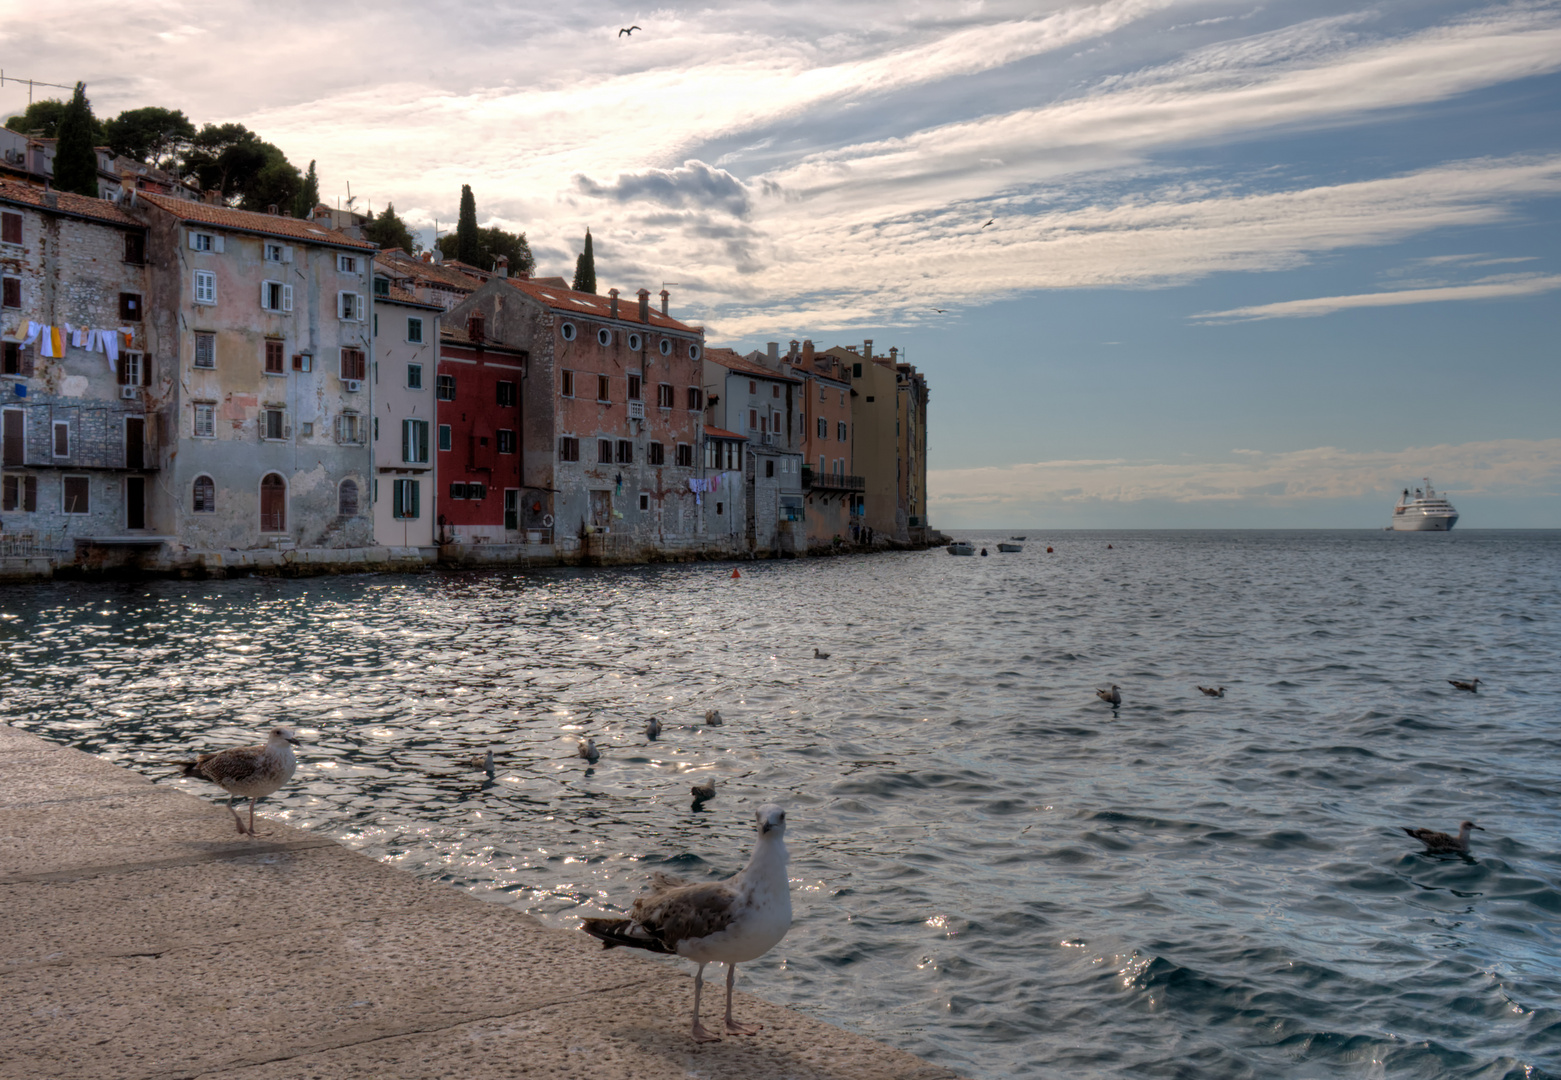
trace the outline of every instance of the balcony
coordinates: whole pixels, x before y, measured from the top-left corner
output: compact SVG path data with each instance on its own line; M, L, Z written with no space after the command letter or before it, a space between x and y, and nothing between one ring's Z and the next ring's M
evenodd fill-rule
M804 465L801 472L801 482L804 489L852 492L860 492L866 490L864 477L825 472L821 473Z
M643 399L631 399L627 401L628 415L630 419L639 420L645 420L645 405Z

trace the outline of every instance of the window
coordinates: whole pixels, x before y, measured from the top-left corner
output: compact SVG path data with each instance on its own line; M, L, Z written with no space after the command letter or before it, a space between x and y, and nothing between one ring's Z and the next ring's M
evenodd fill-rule
M750 410L749 415L748 426L749 430L758 430L758 414L757 410Z
M21 293L21 279L7 276L3 281L3 306L9 308L18 308L22 306Z
M261 438L267 440L282 440L287 438L289 434L285 421L286 415L283 409L263 409L260 414L261 432Z
M723 515L724 511L724 506L723 502L716 502L716 514L719 516Z
M312 437L314 433L314 426L313 422L304 422L300 424L300 436L305 438ZM377 420L376 422L376 431L377 429Z
M643 345L643 340L640 334L631 332L628 336L628 348L633 352L641 352Z
M376 276L373 282L373 292L375 296L388 297L390 290L390 283L387 278Z
M260 487L260 528L262 532L281 532L286 530L286 484L282 477L275 473L269 473L262 479Z
M772 386L772 398L780 398L780 386L776 384Z
M279 263L286 261L285 256L285 246L278 243L266 242L263 245L263 257L264 261Z
M436 378L436 399L446 401L454 401L456 394L456 381L453 375L438 374Z
M0 350L0 374L11 375L32 375L32 362L31 353L24 350L18 342L4 342Z
M631 440L616 440L616 463L623 464L632 464L634 459L633 451L635 446Z
M355 256L343 254L338 254L337 259L338 271L346 273L358 273L358 260Z
M423 389L423 365L416 363L408 363L406 373L406 388L411 389Z
M68 458L70 454L70 438L69 425L67 421L54 421L53 426L53 456L57 458Z
M195 304L211 305L216 303L216 276L214 272L205 270L195 270L194 275L194 300Z
M292 286L279 281L268 281L261 282L261 298L260 305L263 310L282 312L290 312L293 308Z
M149 385L150 364L146 360L142 353L127 351L121 353L117 373L118 383L122 386Z
M452 482L449 486L450 499L455 500L463 500L466 498L467 486L464 482Z
M420 481L413 479L399 479L394 482L393 491L393 517L402 520L416 520L420 515Z
M414 317L407 318L407 333L406 340L410 343L423 343L423 322L422 318Z
M675 401L675 392L672 384L658 384L658 406L667 409L674 407Z
M755 380L749 380L749 387L748 392L752 395L757 394L757 385Z
M485 498L486 492L485 484L478 482L472 482L467 484L466 497L471 500L481 500Z
M293 354L292 363L293 370L306 373L312 371L312 362L313 358L311 353Z
M640 400L642 395L642 385L641 376L636 373L630 373L627 377L627 398L630 400Z
M7 466L20 466L24 464L25 450L25 423L24 414L21 409L4 409L3 414L3 423L0 427L3 433L3 451L0 451L0 460Z
M837 435L838 441L844 442L848 440L848 425L844 422L837 422Z
M513 454L516 450L516 436L514 430L500 429L497 433L497 452L501 454Z
M21 213L5 212L0 214L0 242L12 245L21 245L23 241L23 221Z
M821 386L819 399L820 403L825 403L827 399L827 389Z
M701 351L699 345L695 344L689 344L688 354L691 360L697 361L700 357Z
M451 425L443 424L438 426L438 449L441 451L450 451L453 445Z
M359 512L359 489L355 480L349 478L342 481L339 488L338 509L338 515L344 517L356 517Z
M8 475L4 477L3 496L0 500L0 510L11 511L35 512L37 508L37 476L28 476Z
M560 326L560 335L566 341L571 341L575 340L576 334L576 328L571 322L563 322Z
M362 295L350 292L340 292L338 296L338 314L340 319L346 321L362 321L364 317L364 299Z
M366 355L361 349L343 348L340 353L340 379L344 381L363 381L366 377Z
M646 459L648 464L653 465L664 465L664 445L658 442L648 442L646 446Z
M827 438L828 432L828 423L827 419L823 417L818 417L817 422L818 436L821 440Z
M568 397L573 397L575 393L575 372L568 370L561 371L561 396Z
M642 512L650 509L649 503L651 499L647 493L642 492L639 496L639 508Z
M682 467L691 467L693 464L693 445L680 443L676 446L676 465Z
M221 250L217 243L217 238L211 234L193 232L189 233L189 245L192 250L209 252Z
M193 436L200 438L215 438L215 403L208 403L198 402L193 404Z
M612 441L607 439L598 439L598 453L597 462L600 464L612 464L613 446Z
M663 338L659 344L659 350L662 356L670 356L672 349L672 345L671 340L667 338Z
M200 475L194 481L192 487L192 511L196 513L214 513L216 509L215 504L215 488L213 478L207 475Z
M474 342L485 342L485 315L480 312L473 312L468 316L467 323L468 336Z
M90 510L89 478L84 476L65 476L62 482L62 512L66 514L88 514Z
M579 440L575 437L564 436L559 439L559 460L563 462L578 462L580 458Z
M120 292L119 297L119 309L120 319L124 321L141 321L142 299L139 293Z
M516 383L512 381L499 381L496 385L496 404L501 407L515 407L517 399Z
M284 343L278 339L267 339L264 343L264 372L269 375L285 375L286 371Z
M352 411L344 411L336 416L336 439L338 443L352 445L362 445L366 440L366 424L362 415Z
M598 396L597 400L603 402L610 402L610 386L609 377L605 375L598 375Z
M403 421L402 460L407 463L426 464L429 460L429 424L427 420L407 419Z
M773 459L767 459L765 463L766 467L766 477L774 477L775 473L775 463Z
M687 405L688 409L696 411L702 410L703 406L703 394L701 389L697 387L689 387L687 390Z
M606 328L600 328L597 332L597 339L599 344L603 347L611 346L612 342L612 332Z

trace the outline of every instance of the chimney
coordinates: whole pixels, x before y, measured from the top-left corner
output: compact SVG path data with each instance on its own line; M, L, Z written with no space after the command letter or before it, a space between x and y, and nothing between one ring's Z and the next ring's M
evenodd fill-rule
M661 305L661 311L664 316L668 316L668 308L670 295L667 289L663 288L660 293Z
M865 339L863 344L862 353L863 357L867 359L872 359L872 347L873 343L872 339Z
M620 291L616 288L612 288L608 290L609 302L609 313L611 318L615 319L619 318L619 299Z
M528 280L532 277L529 271L522 269L517 274L518 278L522 280Z
M810 338L802 342L801 349L801 357L804 363L812 363L814 360L814 346Z
M431 264L432 260L432 252L428 251L421 252L421 261L427 264Z
M322 204L320 204L315 207L313 214L313 222L317 225L328 229L333 227L333 216L330 208Z
M267 213L271 216L279 216L279 206L276 204L269 204L267 208Z
M506 255L499 255L497 259L497 264L494 275L502 279L507 279L509 275L509 261Z
M799 341L793 338L789 343L788 357L794 364L799 356Z
M767 355L770 361L778 364L779 358L779 342L767 342Z
M897 355L899 351L897 347L892 347L889 351L889 355L891 363L892 364L896 362Z
M641 288L638 292L640 321L649 326L649 315L650 311L649 302L650 293L648 289ZM665 300L663 306L663 313L665 313ZM663 298L667 294L663 290Z

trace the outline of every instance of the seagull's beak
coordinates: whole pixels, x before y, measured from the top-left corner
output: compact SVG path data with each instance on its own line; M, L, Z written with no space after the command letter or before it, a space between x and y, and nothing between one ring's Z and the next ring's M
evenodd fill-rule
M1480 831L1486 831L1482 826L1474 825L1472 827Z
M296 737L287 737L286 740L289 743L293 745L300 745L300 740Z

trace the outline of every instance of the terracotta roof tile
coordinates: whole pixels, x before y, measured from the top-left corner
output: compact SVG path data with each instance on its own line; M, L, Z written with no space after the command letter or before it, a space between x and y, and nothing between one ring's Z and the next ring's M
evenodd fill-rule
M443 265L426 262L407 256L398 249L392 252L377 253L375 261L394 273L446 290L467 293L474 291L483 284L480 280Z
M800 378L785 375L748 360L730 349L715 347L706 349L704 353L705 359L731 371L799 385L804 381Z
M375 245L363 240L353 239L340 230L323 228L309 220L236 209L142 192L136 197L160 208L184 221L232 230L290 239L305 242L372 251Z
M439 311L445 310L442 305L418 299L414 293L391 285L388 294L376 294L376 302L390 302Z
M39 188L17 182L0 180L0 201L91 219L111 224L142 229L144 225L106 200L64 192L45 192ZM52 198L54 205L49 205L45 198Z
M703 429L705 435L719 438L746 441L747 437L743 435L720 428L705 425Z
M610 297L563 288L538 279L522 278L507 278L509 284L554 310L576 313L602 319L610 319ZM654 304L650 306L648 326L654 329L668 329L694 334L702 333L702 328L689 325L665 315ZM617 319L622 322L641 323L637 295L620 296Z

